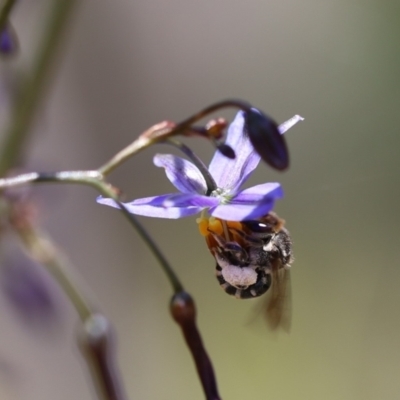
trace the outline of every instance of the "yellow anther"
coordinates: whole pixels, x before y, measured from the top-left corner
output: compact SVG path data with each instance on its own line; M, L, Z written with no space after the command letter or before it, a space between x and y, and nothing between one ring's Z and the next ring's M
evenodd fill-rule
M218 235L222 235L224 230L222 225L221 220L218 219L210 216L209 221L208 229L214 233Z
M203 236L207 236L209 235L208 226L209 225L208 220L207 218L199 218L195 221L198 223L198 227L201 235Z
M210 218L203 217L201 217L196 219L200 233L202 236L206 236L210 235L210 232L214 233L221 236L222 235L224 231L223 226L221 220L214 217L208 217Z

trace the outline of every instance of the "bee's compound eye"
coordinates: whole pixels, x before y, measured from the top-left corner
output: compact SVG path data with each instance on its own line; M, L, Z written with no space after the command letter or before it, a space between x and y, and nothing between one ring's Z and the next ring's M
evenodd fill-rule
M254 220L250 220L248 221L243 221L242 223L249 229L253 232L256 233L271 233L274 231L273 230L270 224L266 224L266 223Z

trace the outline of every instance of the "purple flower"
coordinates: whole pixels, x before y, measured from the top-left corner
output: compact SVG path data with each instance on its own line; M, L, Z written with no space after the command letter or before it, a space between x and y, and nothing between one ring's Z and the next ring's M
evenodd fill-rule
M22 253L16 251L11 244L7 243L10 248L7 248L1 271L0 282L0 290L15 308L19 315L27 322L33 323L38 322L54 322L57 316L58 306L57 302L52 292L50 283L42 274L35 262Z
M3 55L11 55L15 53L18 47L16 35L13 29L10 24L7 24L0 32L0 53Z
M146 216L164 218L180 218L196 214L205 209L213 216L224 220L237 221L259 218L272 210L275 200L283 197L283 192L279 183L266 183L257 185L247 189L240 189L260 161L260 155L254 149L246 132L245 112L240 111L229 127L226 142L235 152L236 157L231 159L216 151L208 170L216 185L211 191L204 176L196 165L189 161L171 154L157 154L154 158L154 164L159 167L163 167L169 180L180 192L139 199L124 204L130 213ZM282 134L302 119L298 114L278 127L281 134ZM118 208L118 204L114 200L100 197L96 202Z

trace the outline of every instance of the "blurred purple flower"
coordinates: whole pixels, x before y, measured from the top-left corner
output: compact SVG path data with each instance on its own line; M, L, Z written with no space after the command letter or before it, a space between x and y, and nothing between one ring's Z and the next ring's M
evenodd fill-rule
M200 171L193 163L177 156L168 154L157 154L154 158L154 164L165 169L167 177L180 192L138 199L128 203L123 203L129 212L144 216L176 219L196 214L207 208L211 215L225 220L236 221L259 218L272 210L275 200L283 197L283 192L279 183L263 183L241 191L241 186L249 177L260 161L260 155L254 148L247 133L249 129L245 112L240 111L229 127L226 142L235 152L236 157L231 159L216 151L208 169L216 184L215 188L209 193L206 180ZM282 134L303 119L297 115L278 127L278 131ZM113 199L98 197L97 203L119 208L118 204Z
M37 266L30 260L20 255L18 256L14 255L14 258L6 257L9 259L2 265L1 284L1 288L3 293L23 318L24 320L33 322L37 320L42 322L54 320L56 313L57 307L55 299L52 294L48 283L37 269Z
M15 53L17 49L18 48L16 35L12 27L8 23L0 32L0 53L7 56Z

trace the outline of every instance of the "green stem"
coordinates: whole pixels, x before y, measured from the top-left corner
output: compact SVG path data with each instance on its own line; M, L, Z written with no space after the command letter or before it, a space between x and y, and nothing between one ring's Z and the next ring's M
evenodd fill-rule
M98 171L60 171L62 172L50 173L39 173L35 172L23 174L8 178L0 178L0 190L13 187L22 186L31 183L67 183L88 184L92 186L96 186L98 181L102 181L103 177Z
M123 149L114 156L106 163L99 168L99 170L102 174L107 175L124 162L135 154L144 149L152 144L152 142L146 139L141 139L140 137L132 143Z
M16 0L6 0L0 12L0 32L5 27L8 21L12 9L16 2Z
M64 171L55 173L32 173L24 174L14 177L0 179L0 190L30 183L71 183L80 184L93 187L104 196L112 199L117 202L123 214L134 228L156 258L166 275L173 288L174 292L177 293L183 290L183 286L167 259L149 234L137 219L127 209L120 201L116 190L112 185L105 181L103 175L98 171Z
M34 258L42 264L55 279L68 297L75 308L80 317L83 322L87 320L92 313L91 308L78 289L77 286L69 276L68 270L65 266L59 253L48 237L47 237L28 223L24 223L15 225L16 230L26 247Z
M48 20L48 24L43 35L42 43L33 64L32 70L30 75L25 82L17 99L12 113L11 124L4 136L5 138L2 144L0 152L0 176L4 176L10 168L14 167L20 160L22 154L22 148L27 136L35 113L40 103L40 99L47 79L49 74L50 67L54 59L63 32L76 0L55 0L52 12Z
M152 127L141 135L134 141L115 155L106 163L98 169L102 174L107 175L124 162L135 154L153 144L166 141L167 139L190 131L190 127L197 121L214 112L220 109L230 107L241 109L248 112L252 107L249 103L239 100L230 100L228 99L214 104L204 109L176 125L165 121Z
M111 197L113 200L117 202L123 214L134 228L156 258L167 277L173 289L174 293L178 293L184 290L183 286L166 257L146 230L133 214L130 213L123 203L121 203L115 193L111 191L105 186L101 190L102 194L107 197Z
M94 313L84 322L82 331L79 336L79 341L82 352L88 364L100 400L125 400L127 399L120 374L117 366L116 357L116 348L114 332L110 323L102 314Z
M241 100L230 99L224 100L213 104L209 106L178 124L175 129L176 133L181 132L187 129L197 121L203 118L207 115L216 111L220 109L225 108L231 107L240 109L245 111L249 111L252 107L251 104Z

